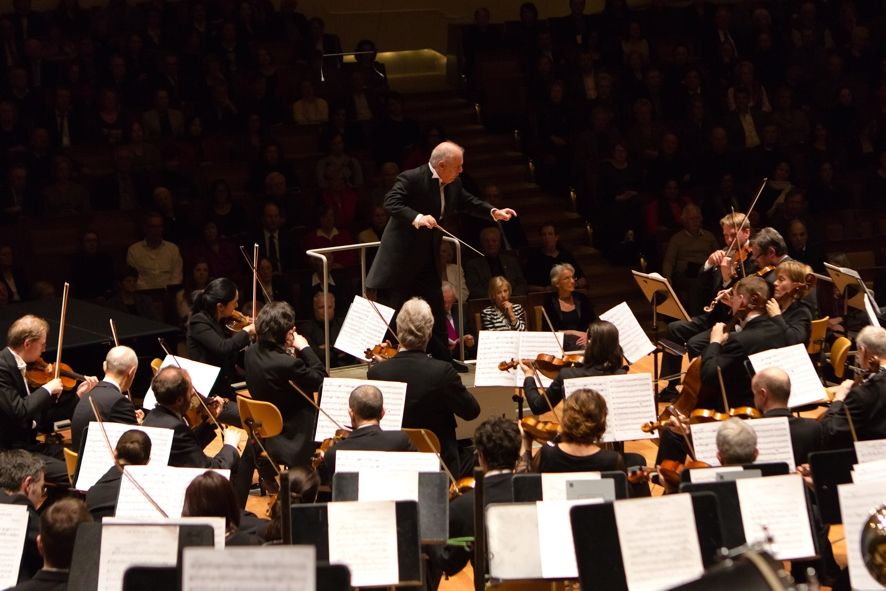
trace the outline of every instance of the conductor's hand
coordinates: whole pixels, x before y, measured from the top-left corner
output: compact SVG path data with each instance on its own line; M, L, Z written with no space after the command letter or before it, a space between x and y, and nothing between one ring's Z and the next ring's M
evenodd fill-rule
M421 215L416 222L417 227L424 227L430 229L434 229L437 225L437 221L433 216L429 215Z
M494 208L491 212L493 219L498 220L505 221L509 220L513 217L517 217L517 213L513 209L509 208L499 209Z

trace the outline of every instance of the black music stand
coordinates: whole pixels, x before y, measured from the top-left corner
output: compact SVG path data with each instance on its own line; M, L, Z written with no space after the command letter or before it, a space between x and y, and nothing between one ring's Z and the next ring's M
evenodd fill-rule
M844 301L844 317L850 307L865 312L871 325L879 326L878 314L879 308L872 294L858 272L849 268L839 267L825 262L826 271L841 294Z
M609 591L628 591L627 582L618 534L613 503L574 506L570 512L579 578L583 589L605 589ZM691 495L702 562L705 567L715 563L719 550L723 545L720 523L717 496L708 492L698 492Z
M181 564L175 567L131 567L125 572L122 591L155 591L159 589L165 591L179 591L183 588L181 583L182 571ZM325 563L316 565L316 591L350 591L350 573L346 566Z
M397 581L384 585L384 587L417 587L423 584L422 578L418 504L414 501L395 501L399 576ZM329 561L328 503L313 504L295 505L290 506L292 534L292 543L312 545L317 549L317 561ZM356 526L348 535L359 536L360 529ZM370 552L373 547L366 545L364 552Z
M543 500L542 481L542 474L516 474L512 482L514 502L529 502ZM625 472L620 471L605 471L599 473L602 479L610 480L613 484L615 499L625 499L629 497L627 480Z
M420 536L422 544L441 544L446 542L449 537L449 481L447 475L442 472L414 473L418 479L418 489L419 497L418 501ZM357 501L359 490L359 473L353 472L338 472L333 475L332 490L332 501Z
M759 463L743 464L741 467L745 470L759 470L760 476L764 477L784 475L791 473L786 462L767 462L765 463ZM691 483L691 469L685 469L681 474L681 483Z
M842 517L838 493L838 485L852 482L852 466L858 463L854 447L848 449L819 451L810 453L808 458L816 497L822 522L826 524L842 524Z

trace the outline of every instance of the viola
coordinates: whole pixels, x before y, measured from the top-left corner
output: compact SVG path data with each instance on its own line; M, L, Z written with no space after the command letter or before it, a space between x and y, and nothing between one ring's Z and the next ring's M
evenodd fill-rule
M324 460L326 452L334 445L340 441L347 438L351 432L345 429L336 429L333 437L325 439L315 451L312 460L312 469L317 470Z
M530 416L522 419L520 423L523 431L530 435L534 440L541 442L553 441L559 435L560 429L558 423L551 421L544 421L540 420L535 417Z
M55 364L48 363L41 357L27 365L26 374L26 378L30 387L35 388L39 388L54 379ZM59 375L61 379L64 390L70 390L76 387L78 381L85 380L84 376L75 372L68 364L62 363L58 363Z
M184 417L191 428L196 427L207 421L212 419L209 413L220 404L223 409L226 405L228 400L219 401L209 399L198 392L192 389L189 407L184 414Z
M230 317L226 319L225 326L226 328L233 333L239 332L253 323L253 318L242 313L236 310L234 310Z

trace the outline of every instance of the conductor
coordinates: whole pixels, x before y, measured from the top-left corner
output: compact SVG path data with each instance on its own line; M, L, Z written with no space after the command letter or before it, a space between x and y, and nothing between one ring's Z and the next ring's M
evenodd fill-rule
M447 344L447 333L441 288L441 271L438 267L443 233L434 230L445 216L458 211L480 217L491 216L492 220L506 221L517 215L513 208L498 209L474 196L463 188L459 175L462 171L464 149L455 143L446 141L433 148L428 164L401 173L385 197L384 206L391 216L383 234L379 250L366 279L366 287L378 290L378 301L399 310L404 302L413 297L423 298L431 307L435 321L428 351L433 357L446 361L453 360Z

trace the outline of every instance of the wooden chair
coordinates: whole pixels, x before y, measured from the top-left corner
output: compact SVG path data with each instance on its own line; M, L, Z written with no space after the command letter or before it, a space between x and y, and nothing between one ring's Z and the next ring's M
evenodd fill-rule
M832 344L829 356L829 362L833 370L835 376L838 380L842 380L845 374L847 360L852 341L845 337L840 337Z
M160 369L163 362L163 360L159 358L153 358L150 365L151 367L153 377L156 376Z
M78 460L78 453L67 448L63 448L67 473L71 485L74 486L74 481Z
M811 323L809 342L807 344L807 352L811 355L816 355L821 353L823 349L823 345L827 331L829 316L824 317L813 321Z
M403 428L402 430L409 438L412 443L419 452L440 454L441 449L441 444L436 434L428 429L414 428Z
M532 326L532 330L537 331L542 331L544 324L543 317L544 319L544 309L542 305L534 305L533 308Z
M272 403L253 399L242 396L237 396L237 403L241 421L249 435L250 439L254 439L262 451L261 455L268 458L278 475L280 474L279 465L270 455L266 449L263 440L279 435L282 431L283 425L282 415L277 407Z

